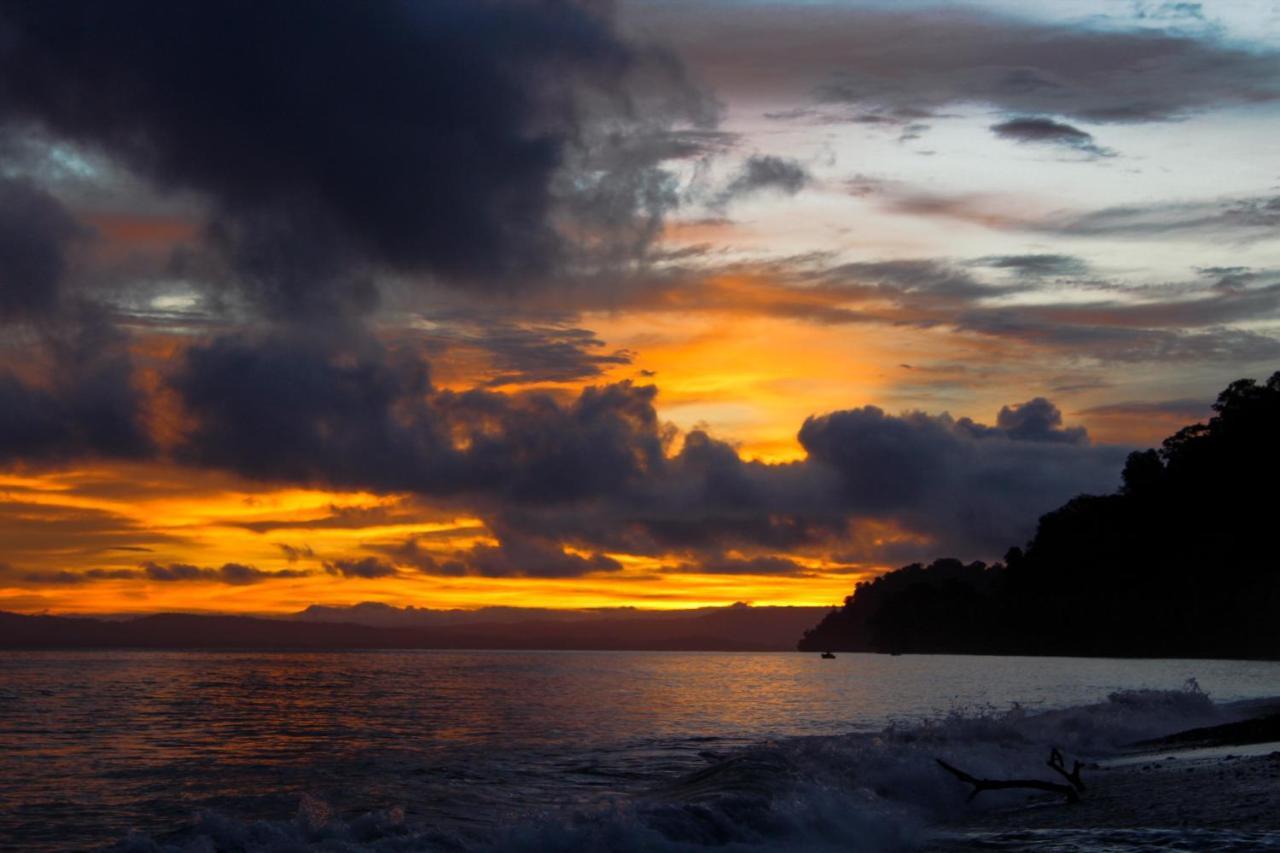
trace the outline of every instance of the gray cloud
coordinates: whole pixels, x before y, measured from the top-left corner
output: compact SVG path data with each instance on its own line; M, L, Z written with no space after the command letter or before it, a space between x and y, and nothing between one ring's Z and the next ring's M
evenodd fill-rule
M1229 235L1239 239L1270 239L1280 225L1280 196L1261 196L1257 197L1111 207L1077 214L1067 213L1021 224L1024 229L1066 236L1118 238L1150 238L1155 239L1189 233L1208 235Z
M294 570L266 571L238 563L227 563L217 568L201 567L190 564L145 562L137 569L91 569L83 571L46 571L21 573L20 580L41 585L75 585L99 581L118 580L137 580L167 583L174 582L210 582L237 586L250 585L269 580L307 577L311 572Z
M673 45L719 91L757 98L792 99L815 91L828 103L849 103L861 113L932 112L954 104L981 104L1014 114L1049 115L1096 122L1166 121L1196 111L1228 105L1270 102L1280 98L1280 71L1274 54L1231 47L1212 38L1148 29L1123 31L1033 21L963 8L910 9L846 6L805 7L803 14L787 3L742 5L713 0L699 3L642 5L627 12Z
M974 261L974 265L1009 271L1017 275L1035 278L1052 277L1078 277L1089 273L1089 265L1081 258L1060 254L1023 254L984 257Z
M769 155L756 155L747 159L739 170L716 196L715 203L722 206L734 200L764 192L775 192L787 195L794 195L812 181L811 175L799 162L792 159Z
M76 241L87 236L88 232L54 197L26 181L0 177L0 321L44 316L52 313L59 304L61 284L68 266L70 250Z
M293 546L286 543L276 543L278 547L289 563L295 563L303 559L314 559L315 555L314 551L309 545Z
M161 564L152 562L142 564L139 576L148 580L164 582L209 581L238 586L253 584L268 580L305 577L312 574L308 571L292 570L266 571L238 563L227 563L215 569L180 563Z
M156 549L192 544L181 537L147 528L134 519L105 510L27 501L10 498L0 501L0 542L4 543L5 558L21 563L53 551L65 552L68 542L73 542L83 554L98 554L112 549L149 547Z
M926 301L980 299L1018 292L1030 286L1024 283L1006 284L990 284L977 279L964 269L946 262L932 259L913 259L840 264L822 271L819 275L828 282L874 287L879 297L889 296Z
M274 339L231 339L193 350L177 386L197 424L181 448L185 460L266 481L415 492L480 514L499 541L443 556L413 542L380 558L326 564L329 571L346 576L384 576L399 564L442 575L567 577L619 569L602 551L718 553L733 545L772 550L813 547L842 540L860 517L894 519L933 539L967 549L993 548L1078 490L1108 488L1119 467L1114 449L1092 447L1082 429L1064 428L1058 410L1044 398L1001 410L994 427L913 412L898 418L870 408L810 418L798 433L809 459L789 466L747 462L731 447L695 430L673 457L667 452L673 433L657 419L654 388L623 383L586 389L576 398L436 390L415 363L402 363L395 352L372 347L327 349ZM936 298L968 298L981 291L963 275L923 265L884 264L860 270L875 275L877 293L890 286ZM943 504L939 494L971 494L983 505L982 514Z
M1181 399L1154 401L1127 401L1095 406L1081 410L1079 414L1084 415L1129 417L1158 416L1175 417L1188 422L1198 422L1210 416L1211 410L1211 401L1181 398Z
M433 313L433 328L428 334L414 339L422 341L426 352L433 360L479 353L488 363L481 384L491 388L514 384L573 382L599 377L610 368L631 363L634 354L625 350L605 350L605 343L589 330L565 325L529 324L480 317L463 311L450 313Z
M1046 144L1069 148L1096 157L1112 157L1116 152L1096 145L1092 135L1073 126L1043 117L1019 117L991 126L992 132L1002 138L1022 143Z
M150 455L154 449L142 416L142 395L135 383L133 359L129 351L127 338L94 307L80 304L71 318L44 326L43 336L27 355L30 361L46 360L47 375L44 382L29 380L6 369L0 369L0 465L21 461L55 462L83 456L138 458Z
M1161 0L1161 2L1148 2L1148 0L1136 0L1134 4L1136 17L1147 19L1174 21L1184 21L1188 20L1201 21L1205 20L1203 4L1196 2L1178 2L1174 0Z
M325 571L333 575L337 575L346 578L375 579L395 576L399 573L395 566L374 557L368 557L357 559L344 559L324 563Z
M281 530L339 529L356 529L398 523L410 523L420 519L419 515L384 506L363 507L330 505L329 514L313 519L264 519L247 522L235 522L230 525L258 533Z
M887 211L901 215L951 219L996 230L1076 238L1123 239L1173 239L1193 235L1213 239L1226 238L1244 242L1270 239L1280 225L1280 196L1265 195L1184 200L1080 210L1066 209L1039 215L1024 214L1006 197L982 193L946 194L925 191L892 182L861 181L852 188L855 193L876 197Z
M461 566L464 574L489 577L576 577L588 574L619 571L622 567L620 563L600 553L585 557L565 551L556 541L516 531L502 530L499 534L499 544L495 546L477 544L467 551L456 554L452 567Z
M516 3L459 1L326 4L303 17L285 0L235 0L180 9L146 0L9 5L0 14L0 120L11 134L34 128L63 143L99 153L166 190L196 195L211 214L206 243L233 268L229 274L258 307L278 318L366 312L378 301L372 275L380 271L422 274L460 286L518 286L580 262L580 249L633 252L643 248L672 199L660 162L712 140L669 136L675 122L710 124L715 113L669 53L622 39L603 5L552 0ZM577 218L571 235L556 222Z
M690 433L681 452L643 483L586 505L511 509L502 515L504 526L533 531L578 545L656 556L674 552L689 555L677 570L703 568L724 573L796 573L799 568L753 557L725 559L725 549L836 555L841 562L904 558L940 551L977 555L998 555L1004 547L1027 538L1039 514L1082 492L1104 492L1114 487L1126 449L1091 445L1081 428L1060 428L1053 405L1038 400L1008 409L995 427L914 412L893 416L871 406L807 419L798 436L808 458L785 466L743 461L732 448L701 433ZM876 523L894 524L909 540L868 533Z
M997 416L995 428L981 426L966 418L959 419L957 426L972 433L975 437L982 438L1001 436L1024 441L1040 441L1083 445L1088 443L1087 431L1082 427L1062 428L1063 419L1060 410L1050 401L1042 397L1037 397L1025 403L1002 407Z
M17 574L18 579L26 582L41 585L56 585L60 586L77 585L94 581L128 579L136 579L143 576L141 572L126 569L122 570L91 569L83 572L76 572L63 570L28 572ZM0 570L0 575L6 574Z
M559 541L535 532L519 530L495 524L498 543L494 545L480 543L469 548L437 556L422 546L423 536L410 536L398 544L387 546L368 546L389 558L392 563L412 568L424 574L451 577L467 576L564 578L619 571L623 567L616 560L599 553L583 556L565 550Z
M739 558L726 556L705 555L698 562L679 565L667 570L684 573L734 575L798 576L812 575L811 571L801 564L793 560L776 556L764 556L749 558Z
M1127 285L1122 281L1099 279L1082 258L1055 254L990 256L967 261L929 258L840 263L830 255L816 254L768 261L682 269L674 266L640 286L612 293L609 308L644 312L725 312L780 317L822 324L871 324L949 329L1019 342L1040 352L1104 363L1195 361L1246 363L1280 357L1280 337L1264 322L1280 320L1280 278L1275 270L1232 271L1157 284ZM1062 279L1071 279L1075 294L1054 294ZM748 297L723 283L726 277L741 281ZM983 270L1013 272L1013 276L991 276ZM589 298L582 307L601 307ZM1011 299L1026 294L1035 299Z
M512 396L477 390L460 393L432 389L422 362L384 351L370 339L357 344L276 337L265 339L227 338L190 350L174 386L198 423L178 451L189 462L234 470L259 480L327 483L444 495L477 491L502 493L516 501L563 500L594 494L641 475L662 457L663 441L651 403L657 389L624 383L588 389L567 405L548 395Z

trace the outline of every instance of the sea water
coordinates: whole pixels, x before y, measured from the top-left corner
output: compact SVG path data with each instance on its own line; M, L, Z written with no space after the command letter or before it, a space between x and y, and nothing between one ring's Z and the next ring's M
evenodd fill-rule
M69 850L114 846L123 850L848 850L905 849L925 842L928 826L963 807L964 790L933 763L942 756L981 776L1040 770L1048 745L1088 758L1112 754L1135 740L1229 719L1233 702L1280 695L1280 662L840 654L833 661L806 654L444 651L298 652L76 652L6 652L0 658L0 849Z

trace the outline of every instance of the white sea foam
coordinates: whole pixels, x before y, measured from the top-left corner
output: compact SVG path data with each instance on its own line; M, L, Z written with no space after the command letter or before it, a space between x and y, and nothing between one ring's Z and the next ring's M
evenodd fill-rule
M935 764L940 757L979 776L1053 778L1043 764L1054 746L1072 757L1093 760L1116 754L1134 741L1233 719L1232 710L1214 704L1192 681L1181 691L1118 691L1102 703L1031 714L1021 708L956 710L931 722L893 725L878 733L788 738L710 758L707 768L623 798L614 798L577 811L523 815L466 835L446 828L412 824L398 808L343 820L330 805L306 796L292 820L245 822L217 813L203 813L192 828L168 840L133 835L112 848L120 853L211 853L230 850L269 853L288 851L620 851L744 851L797 850L883 851L915 849L938 841L928 828L976 810L1004 807L1026 799L1025 792L991 792L967 803L968 790ZM985 839L998 849L1018 849L1018 838L1009 834ZM1153 838L1135 830L1133 850ZM1075 849L1092 849L1082 834ZM1119 844L1118 830L1104 836Z

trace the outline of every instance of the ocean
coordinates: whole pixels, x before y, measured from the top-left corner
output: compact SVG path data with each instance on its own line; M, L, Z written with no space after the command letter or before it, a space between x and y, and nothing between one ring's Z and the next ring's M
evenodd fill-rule
M933 763L939 756L979 774L1040 773L1051 745L1088 761L1114 754L1134 740L1230 719L1249 700L1280 696L1280 662L840 654L833 661L806 654L456 651L254 652L6 652L0 659L0 848L8 850L441 850L888 850L931 845L930 827L970 809L1001 804L997 795L981 806L964 803L966 791Z

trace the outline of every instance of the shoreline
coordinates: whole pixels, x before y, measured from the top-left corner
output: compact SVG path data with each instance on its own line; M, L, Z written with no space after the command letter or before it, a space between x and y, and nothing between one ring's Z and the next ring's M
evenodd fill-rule
M1086 765L1084 779L1088 787L1078 803L1066 803L1054 796L1034 795L1017 805L983 809L979 803L971 814L936 827L924 849L930 851L1043 849L1116 851L1166 849L1280 849L1280 716L1272 706L1265 715L1222 725L1190 729L1136 744L1142 750Z

